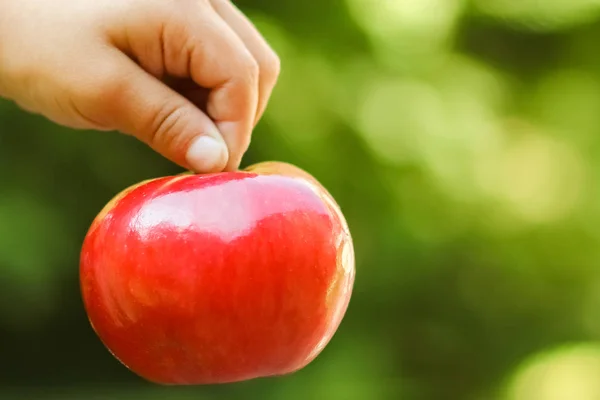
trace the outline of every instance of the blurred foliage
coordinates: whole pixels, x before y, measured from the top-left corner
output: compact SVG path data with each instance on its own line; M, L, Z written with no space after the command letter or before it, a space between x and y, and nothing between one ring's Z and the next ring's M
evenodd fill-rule
M596 400L600 398L600 139L600 0L335 0L305 1L239 0L238 5L250 15L282 58L283 73L266 115L256 131L244 164L273 159L291 162L311 172L328 187L343 208L354 236L357 256L357 281L349 312L329 347L309 367L291 376L214 387L162 388L143 382L124 368L106 351L89 327L79 296L78 259L81 242L93 217L114 194L140 180L181 171L133 139L119 134L71 131L26 113L7 102L0 103L0 355L0 399L203 399L228 398L361 400L366 399L463 400Z

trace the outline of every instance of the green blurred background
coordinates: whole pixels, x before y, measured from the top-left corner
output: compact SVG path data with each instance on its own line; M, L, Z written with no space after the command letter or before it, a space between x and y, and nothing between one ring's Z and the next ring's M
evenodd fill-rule
M350 308L336 336L318 359L293 376L211 387L160 388L140 380L111 357L92 331L82 307L78 283L79 248L92 218L115 193L140 180L182 171L135 140L115 133L74 132L26 113L7 102L0 102L0 399L258 399L557 400L600 400L600 109L600 0L315 0L309 1L241 0L236 3L249 14L282 58L283 71L269 108L255 135L243 165L271 159L291 162L311 172L328 187L343 208L354 236L357 259L357 278Z

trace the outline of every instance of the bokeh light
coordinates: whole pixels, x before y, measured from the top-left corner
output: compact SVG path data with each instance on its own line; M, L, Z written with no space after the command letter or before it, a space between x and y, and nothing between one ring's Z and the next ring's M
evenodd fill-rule
M566 399L593 400L600 398L600 353L600 345L596 343L585 343L565 346L538 354L525 361L518 369L508 386L507 393L503 400L562 400Z

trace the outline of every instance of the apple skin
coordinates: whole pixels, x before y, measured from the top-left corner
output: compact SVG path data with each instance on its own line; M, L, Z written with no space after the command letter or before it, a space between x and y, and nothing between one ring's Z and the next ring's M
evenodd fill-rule
M318 356L337 330L349 304L355 277L354 249L349 229L339 207L327 190L309 174L292 165L278 162L264 162L240 171L203 175L185 174L144 181L125 190L108 203L92 223L81 248L80 279L83 302L92 327L105 346L121 363L142 378L162 385L191 385L228 383L264 377L290 374L306 366Z

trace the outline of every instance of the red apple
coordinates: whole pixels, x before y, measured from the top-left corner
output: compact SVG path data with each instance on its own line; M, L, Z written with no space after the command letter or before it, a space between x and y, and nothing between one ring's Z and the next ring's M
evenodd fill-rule
M292 165L266 161L242 171L202 175L184 174L145 181L127 189L113 199L93 221L82 247L80 277L83 301L93 329L112 354L133 372L150 381L162 384L217 384L292 373L304 367L317 357L335 333L348 307L355 276L353 243L345 219L333 198L312 176Z

